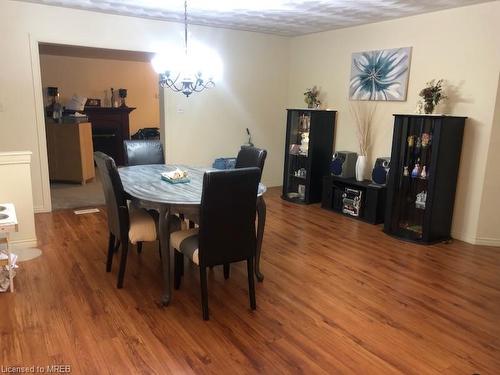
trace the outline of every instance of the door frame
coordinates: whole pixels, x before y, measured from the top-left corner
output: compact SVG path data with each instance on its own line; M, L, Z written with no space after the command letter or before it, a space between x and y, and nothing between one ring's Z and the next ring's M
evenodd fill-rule
M59 45L117 50L124 50L136 52L151 53L155 53L155 51L144 49L131 49L126 47L120 48L99 42L80 42L73 40L41 36L30 33L29 38L32 77L35 111L35 117L37 136L37 149L33 151L38 154L41 179L42 199L42 205L34 207L35 213L48 212L52 212L52 204L50 192L50 186L46 137L43 94L43 89L40 64L40 57L39 44L55 44ZM161 139L164 143L165 115L165 110L164 89L159 85L159 111L160 117L159 122Z

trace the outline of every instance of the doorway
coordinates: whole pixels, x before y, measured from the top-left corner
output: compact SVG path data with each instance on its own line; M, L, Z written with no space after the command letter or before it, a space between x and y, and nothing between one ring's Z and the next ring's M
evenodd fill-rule
M86 209L104 205L104 196L98 173L95 169L93 158L93 151L102 151L113 157L118 165L123 164L122 147L123 140L133 137L141 128L160 128L160 110L159 89L157 76L150 64L152 53L45 43L38 43L39 58L44 107L44 119L52 210L67 209Z

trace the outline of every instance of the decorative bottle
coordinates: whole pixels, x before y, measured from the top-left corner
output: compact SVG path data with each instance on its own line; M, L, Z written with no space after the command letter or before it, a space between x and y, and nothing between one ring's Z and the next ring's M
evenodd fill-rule
M60 103L60 96L58 92L57 94L54 101L53 108L52 117L55 122L61 122L62 118L62 106Z

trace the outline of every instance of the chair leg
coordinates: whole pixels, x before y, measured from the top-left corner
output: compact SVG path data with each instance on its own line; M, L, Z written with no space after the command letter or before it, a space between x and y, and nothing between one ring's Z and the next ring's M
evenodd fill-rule
M142 252L142 247L143 243L141 242L137 242L137 250L138 254L141 254Z
M184 267L184 255L178 251L174 249L174 289L178 290L180 288L182 277L182 271Z
M224 279L229 279L230 273L230 264L228 263L223 265Z
M127 260L128 250L128 241L123 241L122 246L122 254L120 264L118 277L117 288L121 288L123 287L123 283L125 272Z
M112 267L112 263L115 246L115 238L114 234L110 232L109 235L109 240L107 257L106 268L106 272L110 272Z
M161 242L162 241L158 240L158 249L160 260L162 257L161 246Z
M200 266L200 279L201 289L202 307L203 319L205 320L209 320L208 298L207 277L206 267Z
M118 252L119 248L120 248L121 242L119 239L117 239L115 249L114 247L114 252Z
M248 279L249 291L250 305L252 310L256 310L256 299L255 292L254 271L254 261L253 257L251 257L247 259L247 265Z

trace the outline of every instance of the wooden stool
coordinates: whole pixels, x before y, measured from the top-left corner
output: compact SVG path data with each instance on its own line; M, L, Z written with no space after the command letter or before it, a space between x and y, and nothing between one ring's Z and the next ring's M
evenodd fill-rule
M14 205L9 203L4 204L0 204L0 235L3 237L0 237L0 244L5 244L6 249L0 250L0 253L3 253L7 255L7 259L0 258L0 267L3 267L4 265L8 265L9 271L9 275L10 291L14 293L13 272L13 267L9 244L9 237L10 233L18 231L18 224Z

